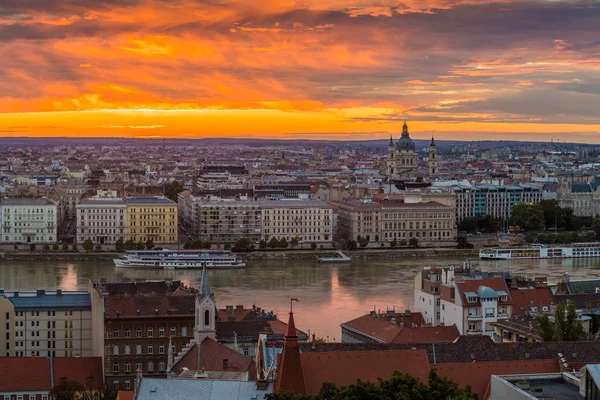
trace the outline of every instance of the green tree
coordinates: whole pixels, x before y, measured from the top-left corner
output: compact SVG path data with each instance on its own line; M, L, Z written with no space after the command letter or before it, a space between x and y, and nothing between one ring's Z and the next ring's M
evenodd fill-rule
M317 243L315 242L311 242L311 248L312 250L316 250L317 248Z
M362 248L364 248L368 246L369 242L366 237L360 237L358 241L359 246Z
M407 244L407 243L406 239L401 239L399 243L401 247L402 246L406 246Z
M272 249L280 247L279 241L274 237L273 237L269 240L268 244L268 248L274 248Z
M122 239L118 239L115 244L115 248L116 252L123 252L125 248L125 245Z
M50 251L50 247L48 243L45 243L43 247L43 251L46 252Z
M36 245L35 243L31 243L30 246L29 245L31 251L35 251L36 249Z
M262 239L259 243L259 248L261 249L265 249L267 246L267 241L264 239Z
M85 251L88 252L92 250L94 246L92 240L90 239L86 239L83 244L82 246Z
M465 236L459 236L457 239L457 248L460 249L471 249L475 246L473 244L468 242L468 238Z
M54 243L53 246L53 251L58 251L59 249L59 245L58 243Z
M65 243L63 243L62 248L63 251L68 251L68 245L65 241Z
M408 242L409 245L414 248L417 248L418 246L419 241L418 240L416 237L411 237Z
M598 239L600 239L600 217L596 216L597 217L594 217L591 225L591 229L595 232L597 240Z
M136 243L136 250L144 250L145 248L145 243L141 240Z
M78 246L75 242L72 246L72 249L74 252L78 252Z
M177 202L178 200L178 193L179 193L185 190L185 189L181 183L175 180L174 182L168 183L163 186L163 192L165 196L166 197L173 201Z
M522 202L518 202L513 206L510 221L510 226L517 226L524 230L540 230L544 228L544 212L542 207L538 204L531 204Z
M553 321L545 314L539 315L536 317L540 325L540 336L546 341L575 341L579 339L583 331L581 322L577 320L577 314L575 302L569 299L568 301L559 303L556 307Z
M137 247L136 243L134 240L130 239L125 242L125 249L128 250L135 250Z
M279 247L284 248L284 249L289 247L289 244L285 237L279 241Z
M145 244L145 248L148 250L150 250L154 248L155 247L154 243L152 239L148 239Z
M19 247L16 243L13 247L16 252L19 248Z
M253 247L251 240L247 238L241 238L237 240L233 246L232 250L235 252L248 252L252 251Z
M65 378L61 378L59 382L50 390L50 396L55 400L71 400L76 398L79 392L84 390L83 384L77 381L72 380L68 380Z
M294 248L298 246L299 245L299 241L297 237L295 237L291 239L289 243L292 248Z
M357 250L358 246L357 242L354 240L348 240L347 243L347 249L353 251L353 250Z

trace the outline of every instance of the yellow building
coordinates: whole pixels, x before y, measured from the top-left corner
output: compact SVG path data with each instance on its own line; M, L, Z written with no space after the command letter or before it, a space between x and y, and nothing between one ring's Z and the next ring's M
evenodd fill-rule
M132 240L137 242L151 240L156 244L176 243L178 226L177 207L176 203L162 196L149 196L147 197L130 197L126 199L127 207L127 212L128 240Z

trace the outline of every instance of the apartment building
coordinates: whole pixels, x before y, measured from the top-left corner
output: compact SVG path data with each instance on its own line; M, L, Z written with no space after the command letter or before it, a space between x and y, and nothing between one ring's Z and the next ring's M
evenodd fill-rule
M504 277L491 277L480 279L466 279L461 282L452 281L448 284L440 284L440 324L449 325L456 325L461 335L476 334L492 335L494 331L493 322L509 319L512 315L512 298Z
M89 293L85 291L42 290L32 291L5 291L0 288L0 318L4 319L2 326L4 330L6 356L31 357L88 357L92 355L91 302Z
M572 209L575 216L589 216L594 217L600 214L600 183L596 178L591 182L564 182L559 185L557 193L557 200L560 207Z
M263 237L268 238L275 237L279 240L285 238L288 242L294 239L298 240L300 244L305 243L311 243L324 244L331 243L332 239L332 206L320 200L297 199L299 200L290 200L270 201L266 200L260 201L262 212L262 221Z
M542 200L542 188L534 184L506 185L480 184L473 185L457 184L446 187L454 191L456 198L456 221L460 223L463 219L470 218L480 215L488 215L505 220L510 218L513 206L519 202L536 203Z
M123 198L109 198L93 197L82 201L82 202L76 206L77 214L77 242L82 243L88 239L97 244L113 244L119 240L127 241L127 204Z
M178 231L177 204L163 196L142 196L138 197L129 197L124 200L127 206L127 238L136 241L143 241L152 240L155 244L174 243L177 241Z
M136 371L141 370L143 375L166 378L169 359L169 353L174 354L181 352L194 337L195 309L196 294L181 289L178 281L139 281L135 282L94 282L89 284L93 304L100 307L101 311L94 314L94 328L100 332L94 343L94 354L103 357L105 380L108 385L123 390L133 390Z
M407 240L415 238L422 242L439 242L446 241L450 242L456 240L456 227L453 208L433 201L425 203L406 203L402 201L384 200L371 201L367 200L352 200L339 204L339 226L340 236L355 240L359 238L365 238L371 242L387 242Z
M57 235L59 219L59 210L56 202L44 197L12 197L0 199L0 242L5 243L26 243L49 244L57 242Z

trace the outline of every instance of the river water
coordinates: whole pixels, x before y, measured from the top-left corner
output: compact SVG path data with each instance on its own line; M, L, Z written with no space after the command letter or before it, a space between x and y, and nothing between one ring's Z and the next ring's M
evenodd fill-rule
M284 261L250 261L247 269L229 270L209 270L209 277L212 290L215 294L218 307L242 304L248 307L254 304L267 310L274 310L285 322L291 298L297 298L301 301L294 304L296 327L332 341L339 341L341 336L340 324L367 313L374 309L394 308L398 311L412 307L413 297L413 277L424 266L460 265L464 260L447 258L423 258L398 260L386 259L356 260L350 265L324 265L312 260ZM111 261L79 262L43 262L5 261L0 263L0 287L6 290L48 288L61 288L65 290L87 289L89 279L105 278L111 280L131 278L162 279L166 278L179 279L198 288L201 275L201 270L174 270L116 269ZM600 259L557 260L485 261L474 261L473 265L483 270L509 270L516 274L539 276L547 275L550 282L558 282L566 271L573 279L600 278Z

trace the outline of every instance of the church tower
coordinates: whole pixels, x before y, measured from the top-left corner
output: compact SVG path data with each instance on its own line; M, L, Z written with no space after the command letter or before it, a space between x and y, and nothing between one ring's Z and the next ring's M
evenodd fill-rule
M388 147L389 156L387 162L388 170L388 176L391 181L404 181L411 178L414 173L418 172L418 163L419 161L414 142L409 135L408 126L405 120L402 129L402 134L398 141L394 144L392 138Z
M432 137L431 143L428 149L428 171L430 176L434 176L438 172L437 163L437 154L436 145L433 136Z
M216 303L214 294L210 292L210 288L206 268L204 265L202 273L201 288L198 294L197 293L195 304L195 318L194 339L197 344L202 343L203 340L208 337L214 340L216 339Z

